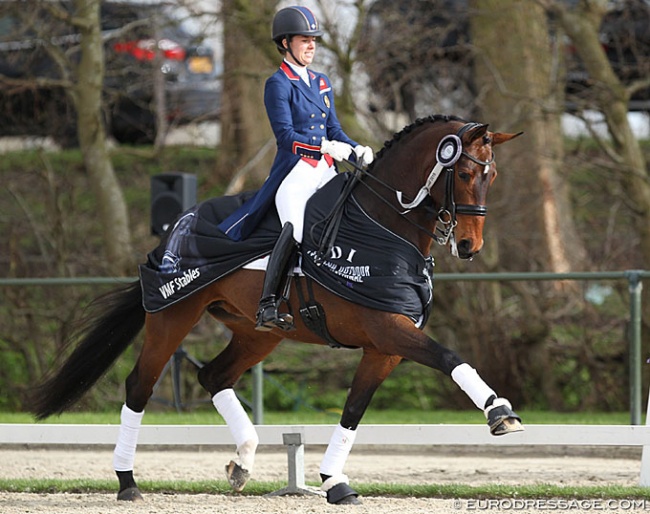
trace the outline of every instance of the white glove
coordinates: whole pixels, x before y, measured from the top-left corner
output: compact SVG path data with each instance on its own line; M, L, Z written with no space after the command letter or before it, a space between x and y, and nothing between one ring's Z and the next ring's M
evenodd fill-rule
M374 159L374 155L373 150L368 146L358 145L354 148L354 152L357 158L357 161L364 166L367 166L372 163Z
M333 141L323 140L320 149L321 153L327 154L337 161L342 161L348 158L353 151L352 146L346 143L338 141Z

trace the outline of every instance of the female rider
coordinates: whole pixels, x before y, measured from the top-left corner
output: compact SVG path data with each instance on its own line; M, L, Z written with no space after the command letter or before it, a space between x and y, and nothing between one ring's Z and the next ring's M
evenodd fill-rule
M335 111L332 87L327 75L307 69L314 59L317 43L316 38L323 34L313 13L303 6L292 6L279 10L273 20L272 37L284 59L279 69L266 81L264 99L267 114L277 142L277 153L268 178L255 195L218 226L234 240L245 239L257 225L274 200L282 226L282 230L269 259L256 321L256 330L268 331L277 328L288 330L293 329L293 317L287 313L278 314L278 290L295 245L302 241L304 210L309 197L337 174L334 161L341 161L353 155L363 165L369 165L374 157L370 147L360 145L347 136L341 127Z

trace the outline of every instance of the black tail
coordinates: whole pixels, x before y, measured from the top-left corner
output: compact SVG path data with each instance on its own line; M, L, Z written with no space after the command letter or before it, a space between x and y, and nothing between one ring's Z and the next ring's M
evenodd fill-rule
M61 367L46 377L42 384L37 387L31 397L30 411L34 413L37 419L43 419L55 414L59 414L73 405L105 374L119 356L123 353L143 327L145 319L145 312L142 305L142 294L139 282L136 281L125 288L121 288L96 299L93 303L93 310L97 312L88 316L84 321L79 343Z

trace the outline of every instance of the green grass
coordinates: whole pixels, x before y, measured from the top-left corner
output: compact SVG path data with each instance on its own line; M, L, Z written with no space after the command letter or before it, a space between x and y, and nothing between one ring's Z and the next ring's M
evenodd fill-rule
M579 499L628 499L650 500L650 489L639 487L607 486L579 487L548 484L515 486L505 485L489 485L471 486L460 484L447 484L411 485L388 483L367 484L354 482L353 487L363 496L419 497L426 498L502 499L506 498L529 499L561 498L569 501ZM11 479L0 479L0 491L32 493L117 493L115 480ZM423 424L448 424L485 423L482 414L477 411L371 411L364 418L364 424L400 424L404 423ZM538 411L520 411L524 422L531 424L629 424L629 413L565 413ZM235 495L225 480L195 481L142 481L139 485L145 497L148 493L187 494L216 494ZM164 412L151 412L143 419L146 424L223 424L222 420L214 411L207 410L188 413ZM333 424L338 421L339 413L305 411L301 412L265 412L264 419L265 424ZM119 413L69 413L46 420L47 423L102 424L119 424ZM251 480L243 494L250 496L264 495L287 486L284 482ZM0 423L30 423L34 420L28 413L0 413ZM315 482L308 485L319 486Z
M471 486L460 484L446 484L414 485L383 483L364 484L355 482L352 487L363 496L377 496L435 498L475 498L479 499L506 498L531 499L550 498L579 499L591 498L616 499L650 499L650 490L642 487L607 486L560 486L549 484L515 486L509 485L489 485ZM50 494L55 493L116 493L116 482L112 480L96 480L82 479L72 480L50 479L0 479L0 491L24 493ZM148 493L171 494L219 494L237 496L225 480L199 481L142 481L138 484L145 497ZM285 482L251 480L242 494L246 496L260 496L276 491L286 486ZM306 484L316 487L320 485L314 481Z
M361 424L485 424L484 416L478 410L462 411L451 411L445 410L425 412L418 410L404 410L378 411L368 410ZM630 424L630 415L626 412L576 412L566 413L542 411L524 411L518 412L525 424L578 424L621 425ZM185 413L167 412L147 412L143 420L145 424L175 424L208 425L223 424L221 417L212 409ZM264 424L276 425L291 424L335 424L340 416L340 412L318 412L305 410L293 412L264 412ZM80 424L119 424L119 411L112 413L89 413L75 412L49 418L43 423ZM33 423L35 419L28 413L0 413L0 423Z

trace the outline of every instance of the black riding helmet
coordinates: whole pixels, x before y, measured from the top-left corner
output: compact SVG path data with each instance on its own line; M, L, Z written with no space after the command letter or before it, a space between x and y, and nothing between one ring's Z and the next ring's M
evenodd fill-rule
M318 21L310 9L300 6L292 6L279 10L276 14L273 20L272 29L272 38L280 51L288 51L297 62L301 64L292 52L290 48L284 48L281 41L286 38L289 43L292 36L297 35L315 36L319 37L323 35L323 31L319 27Z

